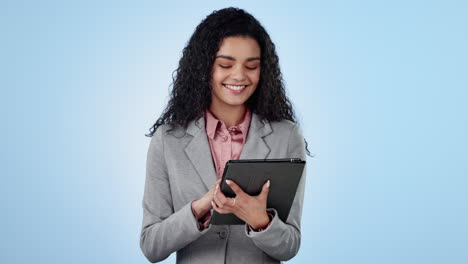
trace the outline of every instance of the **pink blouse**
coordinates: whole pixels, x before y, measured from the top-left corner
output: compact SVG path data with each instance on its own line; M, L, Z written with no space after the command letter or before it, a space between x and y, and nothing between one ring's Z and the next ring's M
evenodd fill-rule
M247 138L251 117L251 112L249 108L246 109L243 121L239 125L227 127L224 122L216 118L208 108L205 111L205 127L209 142L212 156L216 171L217 179L221 178L227 161L230 160L235 160L239 159ZM198 220L200 228L200 230L207 228L211 220L211 213L209 212ZM273 216L269 211L268 215L271 223Z
M218 179L221 178L227 161L230 160L238 160L246 140L251 118L251 112L247 107L246 109L243 121L237 126L226 127L223 121L217 119L208 108L205 111L206 131L209 141L212 155Z

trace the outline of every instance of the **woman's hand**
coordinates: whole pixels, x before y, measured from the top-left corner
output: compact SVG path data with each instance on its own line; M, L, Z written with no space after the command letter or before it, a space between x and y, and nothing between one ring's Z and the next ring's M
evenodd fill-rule
M214 210L221 214L232 213L248 224L254 229L265 228L270 222L266 209L270 182L269 180L263 185L261 193L256 196L251 196L244 192L237 184L227 179L226 182L236 194L236 198L227 198L221 191L218 184L214 192L212 205Z
M218 187L222 179L218 179L211 189L199 199L192 202L192 211L193 211L195 215L194 215L197 220L204 216L209 211L211 210L212 206L211 202L214 194L214 190Z

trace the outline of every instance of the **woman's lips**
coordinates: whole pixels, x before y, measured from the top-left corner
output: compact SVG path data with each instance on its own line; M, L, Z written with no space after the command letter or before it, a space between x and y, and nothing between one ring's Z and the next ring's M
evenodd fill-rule
M235 85L223 84L223 86L229 90L231 92L235 94L239 94L243 92L247 87L249 85ZM244 88L240 89L232 89L232 88L237 87L239 87L240 86L244 86ZM230 87L231 87L232 87L231 89Z

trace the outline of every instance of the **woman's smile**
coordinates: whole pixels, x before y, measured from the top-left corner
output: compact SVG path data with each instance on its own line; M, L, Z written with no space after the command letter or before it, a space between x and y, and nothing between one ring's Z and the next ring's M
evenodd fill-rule
M244 90L245 92L245 90L248 85L237 85L227 84L223 84L224 88L225 87L233 93L235 94L239 94L243 92Z

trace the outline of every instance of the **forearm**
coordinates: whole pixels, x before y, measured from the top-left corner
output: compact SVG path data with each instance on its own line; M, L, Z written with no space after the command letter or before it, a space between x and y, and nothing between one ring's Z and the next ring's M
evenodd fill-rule
M144 213L144 221L140 239L140 246L143 253L148 260L153 263L164 260L172 253L184 247L198 238L208 230L199 231L197 221L192 213L190 202L178 211L161 221L156 217L145 210Z
M282 261L287 261L296 255L300 247L300 243L301 237L299 229L292 225L285 223L279 219L277 212L275 210L273 218L267 229L260 232L254 232L246 230L247 235L251 238L255 245L272 258Z

